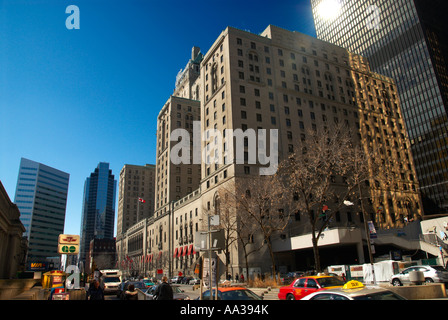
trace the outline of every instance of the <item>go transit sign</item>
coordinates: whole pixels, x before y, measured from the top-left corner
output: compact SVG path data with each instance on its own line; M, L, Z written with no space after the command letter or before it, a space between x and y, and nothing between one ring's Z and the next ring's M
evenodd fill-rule
M80 236L78 235L72 235L60 234L58 240L58 253L61 254L78 254L79 252Z

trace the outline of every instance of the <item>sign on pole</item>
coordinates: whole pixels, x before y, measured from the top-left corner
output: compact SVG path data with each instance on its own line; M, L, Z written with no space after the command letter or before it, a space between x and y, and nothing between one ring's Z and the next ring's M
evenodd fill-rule
M367 223L368 223L369 232L370 234L370 238L373 239L377 238L377 235L375 227L372 221L368 221Z
M223 250L225 246L225 236L224 231L223 229L215 231L211 231L211 250ZM194 249L197 251L205 251L209 250L209 245L208 232L196 232L195 235L194 240L195 238Z
M212 258L211 261L211 271L209 267L210 265L209 258L205 256L203 262L202 279L204 286L209 287L210 277L210 271L211 273L212 288L216 286L216 282L217 262L216 258Z
M58 238L58 253L61 254L69 254L74 255L79 253L80 236L78 235L72 235L60 234Z

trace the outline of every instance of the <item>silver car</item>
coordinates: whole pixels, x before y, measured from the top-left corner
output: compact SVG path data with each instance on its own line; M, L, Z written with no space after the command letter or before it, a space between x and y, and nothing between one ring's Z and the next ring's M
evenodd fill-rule
M423 272L424 276L425 282L429 283L436 282L444 282L442 283L448 282L448 271L441 266L413 266L403 270L402 272L391 277L390 283L395 286L401 286L405 284L411 284L410 277L410 273L414 271L418 271Z
M200 281L202 281L198 278L194 278L190 280L189 283L191 285L195 285L200 284Z
M387 289L379 287L373 287L365 286L365 287L353 289L345 289L341 288L318 291L304 297L300 300L369 300L406 300L405 298Z

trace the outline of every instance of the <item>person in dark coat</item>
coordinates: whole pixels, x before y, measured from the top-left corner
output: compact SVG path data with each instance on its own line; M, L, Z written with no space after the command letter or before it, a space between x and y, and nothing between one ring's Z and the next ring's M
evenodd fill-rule
M94 280L92 284L90 286L88 291L87 292L86 296L86 300L104 300L104 294L102 289L99 284L98 280Z
M158 286L157 291L157 295L156 293L157 298L155 299L160 300L173 300L173 291L171 287L167 282L167 277L165 276L163 277L162 278L162 283Z
M135 289L135 286L132 284L130 284L128 288L129 289L125 291L125 300L138 300L138 293Z

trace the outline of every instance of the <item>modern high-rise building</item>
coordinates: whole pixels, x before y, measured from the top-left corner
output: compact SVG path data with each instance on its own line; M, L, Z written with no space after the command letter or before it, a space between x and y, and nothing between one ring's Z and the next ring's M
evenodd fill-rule
M53 257L58 256L58 240L59 234L64 234L64 229L69 179L69 174L37 162L22 158L20 164L18 179L14 201L20 210L20 218L26 230L24 235L28 239L29 247L27 257L27 262L45 262L47 257Z
M448 141L447 137L448 123L448 74L447 70L448 52L448 21L445 16L445 2L438 0L434 1L412 0L311 0L316 30L318 38L345 48L350 51L368 58L373 71L394 79L397 85L397 92L401 102L402 111L410 141L425 212L425 215L448 212Z
M81 237L80 252L80 260L84 262L90 247L90 241L94 239L114 239L114 233L115 205L116 187L117 183L112 172L109 168L109 163L100 162L97 167L85 181L84 189L82 213L81 228L80 233Z

